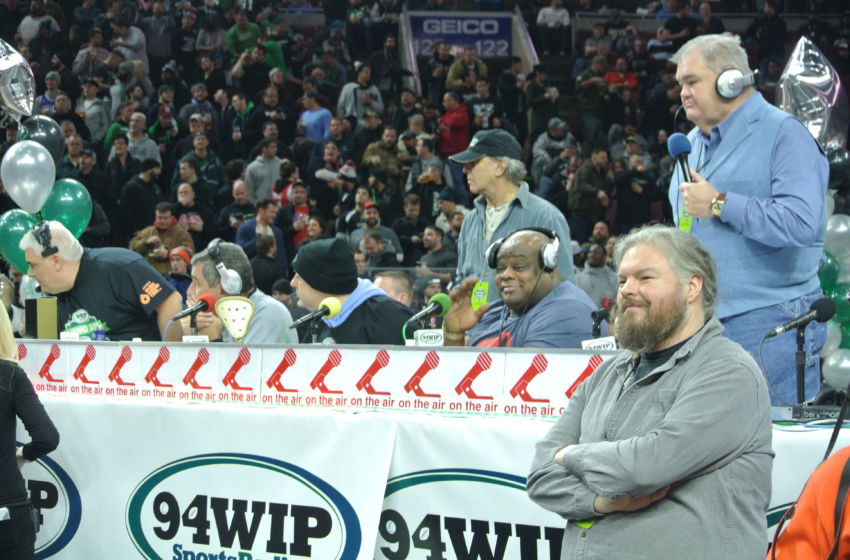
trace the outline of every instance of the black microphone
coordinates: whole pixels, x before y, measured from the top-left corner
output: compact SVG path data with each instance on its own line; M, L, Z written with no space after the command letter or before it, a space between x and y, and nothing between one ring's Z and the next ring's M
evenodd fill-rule
M436 293L430 299L428 305L405 322L405 326L412 324L427 316L434 315L441 317L447 313L451 307L451 299L447 294L441 293Z
M600 308L595 310L591 313L591 317L593 322L592 329L592 338L599 338L601 335L601 323L603 320L607 322L610 317L610 311L604 308Z
M202 294L198 299L197 303L174 316L172 320L180 319L198 312L214 309L217 298L211 294Z
M319 307L314 311L305 315L294 322L286 329L289 330L293 329L305 323L310 322L319 317L323 317L334 318L340 311L341 307L341 303L337 298L331 297L327 297L321 301Z
M690 172L687 158L690 153L692 148L691 143L684 134L678 132L673 134L668 138L667 145L669 154L676 159L681 169L685 182L693 182Z
M764 338L769 338L780 335L790 330L803 327L812 321L825 322L831 319L835 313L836 309L835 303L832 299L824 297L815 301L808 312L774 329L767 334Z

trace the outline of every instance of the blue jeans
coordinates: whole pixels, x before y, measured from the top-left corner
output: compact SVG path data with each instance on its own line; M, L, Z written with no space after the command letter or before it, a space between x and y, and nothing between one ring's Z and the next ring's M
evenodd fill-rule
M795 354L796 350L796 329L766 340L762 352L763 363L759 362L758 350L761 339L768 331L807 312L814 301L822 297L822 293L818 291L789 301L726 318L721 321L725 327L724 334L750 352L762 368L772 388L770 392L772 406L789 406L797 403L797 390ZM811 322L805 329L805 346L806 358L805 381L805 398L810 399L818 392L820 385L820 364L819 353L825 342L826 336L826 323Z
M548 197L550 190L552 190L554 183L553 179L547 176L543 176L540 180L537 187L537 195L542 198L549 200Z
M457 163L451 160L447 160L447 161L452 178L454 188L457 199L457 203L470 208L466 184L465 175L463 172L463 164Z
M603 145L608 140L603 130L604 126L604 120L602 117L590 115L581 115L580 119L582 124L583 132L585 141L589 142L593 145Z
M577 241L580 244L587 242L592 233L593 226L595 221L582 216L572 214L568 221L571 240Z

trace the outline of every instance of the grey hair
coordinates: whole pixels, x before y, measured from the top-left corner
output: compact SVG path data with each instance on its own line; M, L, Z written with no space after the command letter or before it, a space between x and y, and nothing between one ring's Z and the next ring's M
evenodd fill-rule
M746 51L742 47L740 37L727 32L721 34L701 35L687 42L675 53L671 59L677 65L685 58L695 52L699 52L702 56L707 67L715 74L719 74L723 71L732 68L739 70L745 75L750 73Z
M511 182L515 184L521 183L527 177L527 170L525 165L522 161L505 157L496 157L495 160L505 163L505 177Z
M227 268L237 273L242 281L242 293L251 294L255 289L255 284L249 259L243 249L237 244L226 242L220 242L217 246L221 262ZM203 266L202 275L209 286L220 285L221 279L216 267L217 262L210 255L208 248L192 256L191 262L193 266L200 262Z
M58 253L63 260L71 262L75 262L81 260L83 253L83 247L79 242L64 225L57 221L50 220L48 223L51 240L50 243L54 246L58 248ZM28 230L19 243L19 247L24 253L27 249L31 249L40 256L47 247L43 246L36 238L32 230Z
M703 309L706 318L712 317L716 305L717 295L717 284L715 264L713 258L694 236L677 228L659 224L642 228L620 239L614 250L614 266L619 269L621 261L626 252L637 245L650 245L655 247L666 255L670 264L683 283L687 282L693 275L699 276L703 282L701 294Z

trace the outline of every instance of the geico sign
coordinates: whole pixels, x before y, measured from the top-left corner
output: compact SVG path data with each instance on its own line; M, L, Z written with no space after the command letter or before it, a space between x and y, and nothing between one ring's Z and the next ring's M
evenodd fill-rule
M475 35L495 35L499 33L499 21L495 19L425 19L423 23L423 28L426 33L431 34L447 34L452 35L456 34Z

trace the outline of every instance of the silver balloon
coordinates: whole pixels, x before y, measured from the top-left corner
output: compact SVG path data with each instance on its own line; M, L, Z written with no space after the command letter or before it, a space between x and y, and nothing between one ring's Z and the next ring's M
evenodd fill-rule
M824 384L838 391L845 390L850 382L850 350L844 349L838 349L825 359L822 369Z
M6 152L0 165L0 177L7 193L22 209L31 214L37 213L45 203L52 189L55 178L55 165L52 157L45 147L33 141L24 140L16 143Z
M825 358L829 356L839 349L842 337L841 329L841 325L834 321L830 320L827 323L826 339L820 353L821 358Z
M780 78L777 90L777 99L779 107L790 114L796 116L806 127L824 151L834 148L843 148L847 139L847 130L850 123L850 112L845 91L835 70L815 44L803 36L796 45Z
M828 191L825 197L825 205L826 213L827 217L832 216L835 211L835 200L834 196L835 196L834 192Z
M35 85L33 73L26 59L8 43L0 39L0 98L6 111L14 118L19 120L22 116L27 116L31 114L35 98Z
M850 252L850 216L843 214L834 214L828 218L824 246L824 251L839 259L843 255Z

